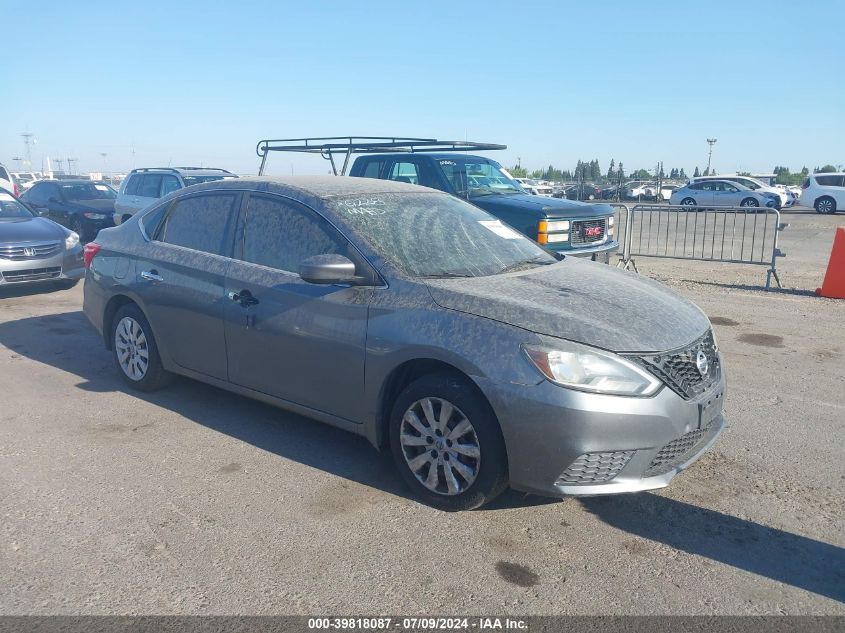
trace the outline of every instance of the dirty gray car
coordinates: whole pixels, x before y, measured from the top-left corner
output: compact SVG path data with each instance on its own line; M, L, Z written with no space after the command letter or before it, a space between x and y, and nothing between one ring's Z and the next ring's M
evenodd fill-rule
M708 318L695 306L657 283L607 266L550 253L475 206L442 192L399 182L344 177L284 179L242 179L201 185L174 193L117 228L105 230L86 249L85 314L102 335L126 384L141 390L154 390L176 373L250 396L365 436L377 447L389 447L403 479L425 502L445 510L481 507L506 487L551 496L612 494L660 488L713 444L726 422L721 412L726 379Z

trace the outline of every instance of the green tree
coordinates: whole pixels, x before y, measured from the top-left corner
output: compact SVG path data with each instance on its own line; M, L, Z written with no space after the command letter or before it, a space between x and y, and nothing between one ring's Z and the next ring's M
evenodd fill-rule
M701 177L700 176L700 174L698 166L696 166L694 171L693 178Z
M620 161L618 167L618 168L616 173L618 180L622 181L625 177L625 173L623 163L624 162Z
M647 180L651 178L651 175L648 170L644 169L639 169L631 174L631 178L638 180Z
M683 180L687 179L687 177L683 168L681 168L678 175L678 178Z
M594 182L599 182L602 178L602 174L598 159L594 159L591 163L591 168L590 179Z
M608 180L613 180L615 174L614 169L615 163L614 159L611 159L608 171L606 176Z
M528 173L526 169L518 165L514 166L507 170L513 177L518 178L524 178L528 176Z
M835 166L828 164L827 164L822 167L815 170L815 173L835 173L837 170Z

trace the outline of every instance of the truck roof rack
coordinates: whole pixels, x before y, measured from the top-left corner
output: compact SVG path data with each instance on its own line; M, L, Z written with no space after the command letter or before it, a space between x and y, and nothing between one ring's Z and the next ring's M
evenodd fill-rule
M258 175L263 175L268 154L274 151L318 154L331 163L333 174L338 175L334 154L345 154L340 174L345 176L351 155L357 153L387 153L392 152L405 153L483 151L508 149L506 145L463 141L440 140L427 138L398 137L348 136L346 137L321 137L286 139L270 139L260 140L256 147L256 153L262 159Z

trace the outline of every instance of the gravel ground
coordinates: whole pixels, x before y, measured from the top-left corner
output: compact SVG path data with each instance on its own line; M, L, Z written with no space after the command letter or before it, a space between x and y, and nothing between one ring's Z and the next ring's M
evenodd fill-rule
M785 213L782 246L789 256L779 262L785 291L763 292L763 267L640 259L640 272L663 281L699 304L713 320L730 376L726 408L731 424L713 450L661 492L611 498L549 500L508 492L489 509L461 514L440 513L409 498L388 460L364 440L308 420L186 379L152 396L126 392L109 356L81 313L81 285L70 291L7 292L0 296L0 586L0 614L655 614L845 614L845 450L845 302L810 296L821 281L835 227L845 220L799 211Z

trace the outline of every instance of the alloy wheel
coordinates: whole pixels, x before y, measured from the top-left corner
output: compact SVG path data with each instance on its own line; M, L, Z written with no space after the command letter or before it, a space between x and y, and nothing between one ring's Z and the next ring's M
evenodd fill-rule
M440 398L428 397L416 401L406 411L402 420L399 439L403 455L409 468L419 482L432 492L443 495L457 495L467 490L475 481L479 472L481 461L480 444L475 430L469 419L449 401Z
M146 336L140 324L130 317L125 317L118 323L115 333L115 348L119 365L128 378L135 381L141 381L146 375L149 365L149 349Z
M825 198L820 200L816 204L816 209L818 213L823 214L831 214L833 211L833 202L830 198Z

